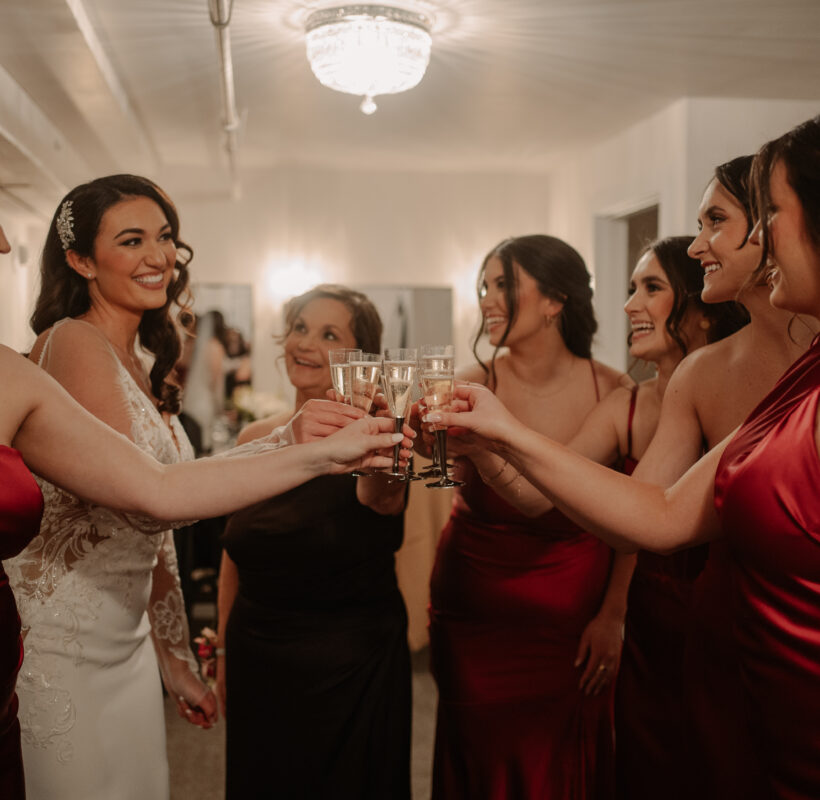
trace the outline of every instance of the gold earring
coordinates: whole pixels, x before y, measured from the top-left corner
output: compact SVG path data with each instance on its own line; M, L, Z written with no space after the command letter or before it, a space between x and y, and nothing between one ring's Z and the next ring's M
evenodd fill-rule
M708 330L711 326L711 322L707 319L701 319L699 323L699 327L704 331Z

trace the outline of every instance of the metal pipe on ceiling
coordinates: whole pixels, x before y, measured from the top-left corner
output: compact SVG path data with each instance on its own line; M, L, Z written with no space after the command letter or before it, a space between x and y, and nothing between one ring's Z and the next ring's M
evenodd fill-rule
M225 133L224 147L228 157L228 165L231 182L231 193L235 200L242 194L238 174L238 136L241 120L237 112L229 26L232 14L234 0L208 0L210 17L216 33L220 78L220 90L222 105L222 126Z

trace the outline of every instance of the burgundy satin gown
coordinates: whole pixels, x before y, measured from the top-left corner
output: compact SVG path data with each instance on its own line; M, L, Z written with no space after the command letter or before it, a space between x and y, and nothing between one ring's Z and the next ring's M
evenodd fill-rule
M686 705L684 697L684 656L686 639L691 624L693 585L705 562L708 546L704 545L666 556L640 550L629 589L624 643L615 696L616 764L617 797L622 800L689 800L692 796L688 780L692 765L689 755ZM628 453L632 452L632 428L637 390L631 397L627 430ZM628 454L621 464L621 472L631 475L639 462Z
M4 800L21 800L25 795L20 739L20 728L17 716L18 701L15 691L16 677L22 662L23 650L20 634L20 619L12 592L5 572L0 563L0 797ZM16 450L0 444L0 562L18 554L38 532L43 508L43 499L39 488Z
M531 798L574 800L611 797L613 776L612 691L589 698L578 689L582 668L573 666L582 630L599 609L611 567L611 549L554 510L534 520L520 514L480 481L467 461L464 466L467 483L457 494L452 515L441 536L431 582L430 636L432 669L439 691L433 782L434 800L509 800Z
M726 556L720 563L730 603L732 636L737 650L740 709L724 706L725 698L713 697L703 706L722 707L736 717L740 712L749 738L748 764L758 766L766 779L769 796L783 800L815 800L820 797L820 466L814 432L820 394L820 337L749 416L722 456L716 475L715 502L726 539Z

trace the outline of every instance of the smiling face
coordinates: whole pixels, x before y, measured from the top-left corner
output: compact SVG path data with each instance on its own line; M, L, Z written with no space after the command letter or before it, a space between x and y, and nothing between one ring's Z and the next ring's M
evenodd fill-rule
M656 362L671 352L680 352L679 346L670 336L666 327L666 322L672 312L675 301L674 291L665 272L653 252L648 250L639 260L632 274L629 288L630 296L624 307L631 324L631 333L630 354L634 357L647 361Z
M781 161L777 161L772 171L769 185L770 207L767 217L770 251L767 265L766 278L771 290L770 300L773 306L815 316L820 315L820 252L810 238L806 229L803 208L798 197L789 183L785 166ZM759 224L751 236L759 241Z
M504 346L513 346L545 328L547 318L552 317L560 312L562 304L543 295L540 291L534 278L517 264L513 263L513 267L516 285L516 305L515 318L504 342ZM500 344L508 323L509 316L506 293L506 281L503 264L499 258L491 257L486 264L481 291L480 306L484 320L484 330L488 334L490 343L495 347Z
M326 391L332 387L328 356L329 349L346 347L355 348L357 343L351 327L352 314L345 304L332 298L319 297L307 302L296 317L284 343L285 364L290 383L306 398L317 398L324 399Z
M704 270L704 285L702 296L703 302L714 303L735 300L758 263L759 250L747 243L748 222L744 207L714 178L705 191L698 213L698 234L688 251L690 256L699 260Z
M84 278L90 280L89 289L92 306L103 307L108 311L120 311L141 316L144 311L162 307L166 301L166 289L173 275L177 252L170 225L162 209L151 199L142 196L127 198L109 208L103 215L95 238L92 257L83 257L70 249L66 255L70 265Z

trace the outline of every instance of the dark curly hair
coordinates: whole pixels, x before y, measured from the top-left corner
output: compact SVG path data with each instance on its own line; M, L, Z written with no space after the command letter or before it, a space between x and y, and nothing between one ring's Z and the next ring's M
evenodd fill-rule
M703 286L703 270L699 261L688 255L688 249L694 240L692 236L673 236L655 240L645 247L640 256L651 252L657 259L669 282L674 294L673 306L665 324L666 329L672 339L680 348L684 356L688 353L689 344L682 326L686 314L691 310L700 311L710 323L707 335L707 342L717 341L735 332L749 322L749 314L740 304L733 301L709 304L700 299Z
M279 339L281 344L292 331L299 315L306 305L314 299L324 298L336 300L343 304L351 313L351 329L358 347L365 352L377 354L381 352L381 341L383 326L379 313L373 303L365 294L338 284L321 284L291 299L284 306L285 331Z
M564 241L548 235L535 234L506 239L490 251L482 262L477 281L478 294L481 298L487 265L491 258L498 258L503 268L505 297L508 315L507 325L500 341L494 352L489 366L482 361L477 352L478 343L483 333L483 327L479 328L473 342L473 351L478 362L495 385L495 359L515 321L518 305L514 265L518 265L534 279L540 294L564 304L557 320L558 329L569 351L582 358L590 358L592 340L597 328L592 302L591 278L584 261L578 252Z
M99 178L74 188L60 202L49 228L41 260L41 289L30 321L32 329L38 335L63 318L80 316L90 309L89 284L68 265L56 223L65 202L71 202L73 240L69 249L84 257L93 257L95 241L103 216L107 210L125 199L142 196L153 200L162 210L170 226L177 253L174 273L167 289L167 298L163 307L144 311L138 330L140 345L153 355L155 360L150 374L151 390L159 402L160 411L176 414L180 408L180 388L168 378L180 355L181 345L172 306L180 307L179 321L186 326L191 324L188 265L193 257L193 250L179 238L179 219L175 206L165 192L147 178L125 174Z

